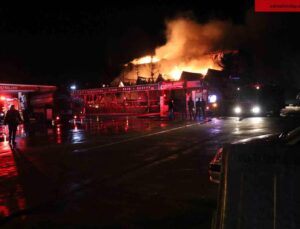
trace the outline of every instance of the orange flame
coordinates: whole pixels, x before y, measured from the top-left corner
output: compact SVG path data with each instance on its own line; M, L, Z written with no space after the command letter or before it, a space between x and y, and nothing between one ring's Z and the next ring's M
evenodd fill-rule
M180 70L176 65L175 68L169 73L172 79L175 80L179 80L182 72L182 70Z
M155 55L151 56L150 55L135 59L131 63L137 68L123 74L126 79L135 80L137 75L147 77L154 75L155 78L161 73L165 79L174 80L179 80L182 72L184 71L198 73L205 75L209 69L221 70L221 68L218 64L219 58L212 58L211 52L219 47L219 44L223 37L227 25L223 22L215 21L205 24L198 24L190 19L180 18L179 19L167 22L167 43L160 47L156 48ZM149 63L154 63L154 67L149 67Z
M158 62L160 59L154 56L145 56L145 57L134 59L131 63L135 65L145 64L154 63Z

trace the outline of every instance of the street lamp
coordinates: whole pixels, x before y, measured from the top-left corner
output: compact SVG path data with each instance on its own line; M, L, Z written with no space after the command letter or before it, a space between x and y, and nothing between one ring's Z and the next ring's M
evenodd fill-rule
M72 90L76 90L76 85L71 85L70 88Z

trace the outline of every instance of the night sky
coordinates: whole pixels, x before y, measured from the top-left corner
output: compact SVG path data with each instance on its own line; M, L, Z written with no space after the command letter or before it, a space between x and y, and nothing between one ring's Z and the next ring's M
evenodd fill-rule
M229 9L225 9L224 3L220 5L213 1L192 3L188 1L179 4L174 1L156 1L142 4L126 2L122 4L118 3L114 4L76 5L72 4L66 5L43 5L12 7L0 7L0 72L1 82L16 83L67 84L74 82L83 87L95 87L104 83L108 83L118 75L122 65L137 57L150 54L156 47L165 44L165 20L181 15L186 15L203 24L211 19L229 20L236 25L245 25L247 12L253 11L252 1L244 2ZM267 65L268 74L275 72L280 76L283 70L287 71L285 77L293 81L296 75L300 76L299 62L300 58L297 51L299 47L299 36L296 31L300 19L299 15L290 13L282 14L263 14L263 23L267 23L269 30L256 35L257 46L262 48L261 55L254 58L264 58L263 62ZM253 45L243 43L244 47L237 47L245 49L249 52L253 51ZM281 67L277 70L271 66L278 66L279 61ZM260 13L256 22L259 28ZM260 33L254 30L253 33Z

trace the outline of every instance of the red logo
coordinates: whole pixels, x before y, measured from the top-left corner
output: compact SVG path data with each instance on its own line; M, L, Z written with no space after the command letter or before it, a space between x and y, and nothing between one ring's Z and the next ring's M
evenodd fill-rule
M300 0L255 0L255 12L300 12Z

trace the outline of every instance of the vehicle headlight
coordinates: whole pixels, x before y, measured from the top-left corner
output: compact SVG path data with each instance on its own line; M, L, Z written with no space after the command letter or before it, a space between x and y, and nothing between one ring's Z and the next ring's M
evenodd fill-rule
M215 95L209 95L208 98L209 103L215 103L217 100L217 96Z
M240 114L242 111L241 107L238 106L234 108L234 112L237 114Z
M260 107L258 106L254 106L251 111L252 111L252 113L256 114L260 113Z

